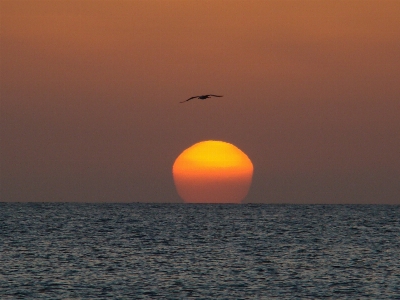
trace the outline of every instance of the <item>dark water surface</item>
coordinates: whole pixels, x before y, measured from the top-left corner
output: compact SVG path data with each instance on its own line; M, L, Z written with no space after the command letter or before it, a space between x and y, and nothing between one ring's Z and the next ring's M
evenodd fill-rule
M173 204L68 204L0 203L0 299L161 299L245 299L400 299L400 206L292 205L195 205Z

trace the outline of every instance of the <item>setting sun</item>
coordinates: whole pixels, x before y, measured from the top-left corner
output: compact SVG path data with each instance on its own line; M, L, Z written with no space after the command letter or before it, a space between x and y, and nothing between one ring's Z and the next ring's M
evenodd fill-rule
M253 172L253 164L246 154L232 144L220 141L204 141L195 144L182 152L175 161L172 169L175 184L179 195L188 203L240 203L247 194L251 183Z

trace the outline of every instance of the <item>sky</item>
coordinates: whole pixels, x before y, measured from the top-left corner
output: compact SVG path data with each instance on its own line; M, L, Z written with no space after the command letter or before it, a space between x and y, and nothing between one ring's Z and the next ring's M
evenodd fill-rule
M314 1L198 0L99 1L76 0L40 1L0 0L1 102L1 201L84 202L182 202L176 191L172 176L172 165L181 152L195 143L206 140L220 140L234 144L249 156L254 166L253 182L244 203L400 204L400 17L400 1ZM178 103L192 96L212 93L225 97Z

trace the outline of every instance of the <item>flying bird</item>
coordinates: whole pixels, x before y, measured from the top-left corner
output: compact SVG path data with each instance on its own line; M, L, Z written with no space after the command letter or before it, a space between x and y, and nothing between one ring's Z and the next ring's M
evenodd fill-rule
M183 103L196 98L202 100L204 100L211 97L222 97L224 96L209 94L206 95L194 96L186 100L179 102L182 103Z

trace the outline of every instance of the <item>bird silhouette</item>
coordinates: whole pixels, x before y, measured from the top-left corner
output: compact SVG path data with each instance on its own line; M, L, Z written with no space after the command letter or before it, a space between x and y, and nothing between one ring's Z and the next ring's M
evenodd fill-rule
M224 96L209 94L205 95L195 96L189 98L189 99L182 101L179 103L183 103L196 98L202 100L204 100L211 97L222 97Z

